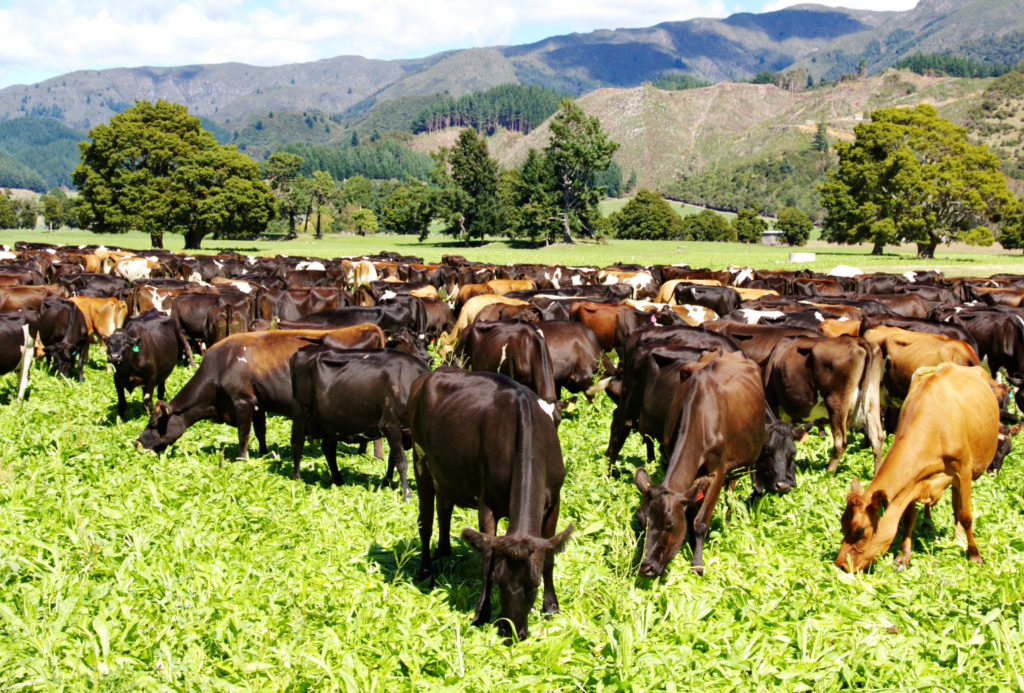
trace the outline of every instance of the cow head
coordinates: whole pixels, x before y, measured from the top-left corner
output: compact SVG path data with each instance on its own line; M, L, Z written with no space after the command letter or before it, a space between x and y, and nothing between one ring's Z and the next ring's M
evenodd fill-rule
M663 485L651 485L648 473L642 467L637 469L634 478L635 484L643 495L636 517L641 529L646 532L645 554L639 569L640 574L649 577L659 577L664 575L668 563L679 551L688 529L687 511L690 505L702 498L704 488L701 483L695 483L683 493L673 492Z
M159 400L155 405L146 428L137 437L136 446L156 452L161 452L181 437L187 427L184 418L179 414L174 412L169 404Z
M768 422L766 429L766 440L756 464L753 478L755 494L771 493L784 494L796 486L795 470L795 462L796 448L794 440L794 426L790 423L777 420Z
M65 342L58 342L53 344L45 346L43 350L44 355L52 362L53 371L58 375L67 378L71 378L74 373L76 362L80 355L77 347L73 344Z
M112 333L105 341L106 348L109 361L116 365L126 361L133 350L138 351L138 338L128 334L124 329L119 329Z
M410 354L418 358L426 364L432 364L434 359L426 347L426 338L424 334L417 335L409 330L400 330L390 335L385 343L385 347Z
M901 514L895 511L886 512L889 504L887 493L882 489L869 493L862 490L859 479L853 478L847 498L847 506L841 518L841 522L844 538L835 562L836 566L847 572L860 572L873 562L878 555L885 552L895 537Z
M462 534L463 539L486 557L490 552L493 562L493 577L498 586L501 611L498 626L499 634L503 637L511 637L513 626L518 639L523 641L528 635L527 616L535 601L538 587L542 580L545 561L554 554L560 552L574 527L570 524L567 528L549 539L532 536L507 536L497 537L480 533L470 528L463 529Z

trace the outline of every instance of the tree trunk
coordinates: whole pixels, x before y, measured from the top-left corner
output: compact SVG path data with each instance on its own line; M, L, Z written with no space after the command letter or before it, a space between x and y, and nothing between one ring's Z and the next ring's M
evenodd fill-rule
M201 241L205 234L201 231L195 228L189 228L185 234L185 243L184 248L187 250L199 250Z
M295 215L293 210L289 210L289 232L286 238L290 240L296 238L297 236L295 229Z
M315 238L318 240L322 239L321 222L321 215L318 208L316 225Z
M156 249L163 249L162 236L162 232L153 232L150 234L151 240L151 248Z
M562 215L563 231L563 243L571 244L573 243L573 239L571 235L571 229L569 221L569 216L567 212Z
M931 240L925 243L919 242L917 244L918 251L917 254L917 258L922 259L934 259L937 242L933 240Z
M879 256L883 254L884 247L884 243L879 242L875 242L870 255L879 255Z

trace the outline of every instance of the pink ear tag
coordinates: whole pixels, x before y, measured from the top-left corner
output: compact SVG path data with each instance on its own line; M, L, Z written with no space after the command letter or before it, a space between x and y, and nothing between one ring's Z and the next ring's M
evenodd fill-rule
M651 323L653 324L657 324L656 315L652 313L651 316Z

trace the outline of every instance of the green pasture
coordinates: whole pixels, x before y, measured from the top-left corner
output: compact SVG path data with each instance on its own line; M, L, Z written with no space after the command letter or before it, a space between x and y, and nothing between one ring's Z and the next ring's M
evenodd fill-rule
M936 260L925 261L915 258L916 246L910 245L887 249L883 256L871 256L869 245L847 246L830 245L815 241L806 247L798 248L711 242L610 240L603 242L583 240L571 245L559 244L536 248L524 247L504 239L490 239L483 245L466 246L447 237L434 234L421 244L415 237L386 234L366 236L326 234L321 240L302 234L294 240L221 241L205 238L200 252L209 253L231 250L254 254L328 257L357 256L386 250L422 257L427 261L439 261L444 254L460 254L471 260L496 263L530 263L605 266L620 262L645 265L687 263L693 267L725 268L730 265L741 265L767 269L793 269L808 268L826 272L839 265L850 265L866 271L905 271L909 269L937 269L950 276L986 276L1001 272L1024 273L1024 255L1003 250L999 245L983 248L960 245L938 247ZM95 234L88 231L63 229L55 232L15 230L0 231L0 243L11 245L19 240L75 245L84 244L105 244L141 250L150 248L149 237L138 232L119 235ZM816 261L795 263L788 260L789 252L815 252ZM163 239L167 249L183 251L183 236L169 234Z
M347 447L339 457L345 483L333 487L318 445L307 445L302 481L291 481L288 421L274 416L268 424L271 455L239 463L235 429L199 423L162 456L136 451L131 444L146 420L136 391L126 424L116 421L113 380L94 351L84 384L57 379L35 364L29 401L14 402L15 375L0 376L0 687L4 690L318 690L371 691L836 690L1019 690L1024 687L1024 531L1024 462L1019 441L998 477L983 476L974 486L975 529L985 566L970 564L953 540L949 493L933 512L934 526L919 532L910 569L895 574L887 557L869 574L847 577L831 565L840 542L839 520L851 476L869 477L872 463L856 437L836 477L826 474L829 444L819 436L799 445L797 490L748 507L749 481L724 496L713 518L703 579L688 571L688 548L674 560L665 579L638 578L634 512L640 496L630 479L644 452L635 435L626 443L619 478L606 479L603 460L612 406L606 398L582 404L559 428L567 470L559 529L572 522L576 530L555 562L555 584L563 612L546 621L533 611L528 641L505 647L494 628L469 626L480 583L478 555L457 537L463 526L475 526L475 511L456 511L452 559L443 561L434 586L413 580L419 557L415 500L402 504L399 489L377 487L385 464ZM192 374L180 366L167 386L175 394Z

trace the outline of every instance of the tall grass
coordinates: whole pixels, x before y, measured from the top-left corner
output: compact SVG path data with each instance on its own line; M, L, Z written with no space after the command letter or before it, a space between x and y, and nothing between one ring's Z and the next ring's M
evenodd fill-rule
M716 510L706 552L706 577L690 574L686 548L659 581L637 577L634 512L640 498L630 478L644 454L635 435L627 442L618 479L605 478L603 457L612 407L607 399L581 404L559 429L567 468L559 528L573 521L578 528L555 562L555 584L563 612L547 622L533 611L528 641L506 648L494 629L469 626L480 584L478 555L456 537L461 526L475 526L475 511L456 510L452 559L443 561L433 587L412 578L419 561L415 501L402 504L399 489L377 487L385 465L348 447L338 459L346 482L334 487L317 445L307 446L302 482L289 479L288 421L274 417L268 424L271 455L239 463L235 429L199 423L161 457L135 450L131 442L145 424L137 392L128 423L117 422L114 387L95 357L82 384L56 379L34 365L30 400L16 403L14 375L0 377L0 680L4 689L144 690L236 688L266 690L650 690L1019 689L1024 686L1022 486L1024 475L1019 443L998 477L982 477L974 487L975 527L985 566L972 565L953 541L949 494L933 512L935 527L919 533L910 569L895 574L886 558L870 574L848 577L830 565L840 543L839 518L851 476L869 477L872 459L855 441L835 478L825 472L829 444L819 437L799 446L797 490L748 507L746 480ZM193 372L179 367L168 385L176 393Z

